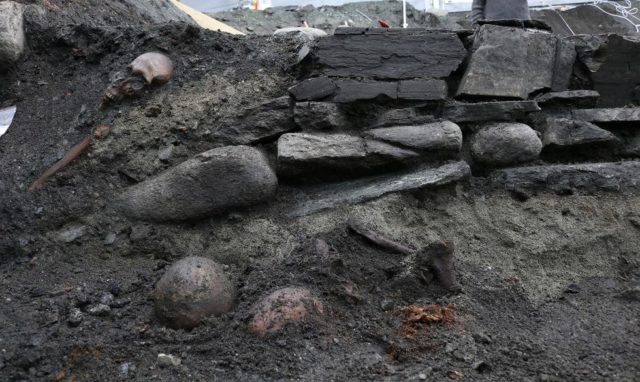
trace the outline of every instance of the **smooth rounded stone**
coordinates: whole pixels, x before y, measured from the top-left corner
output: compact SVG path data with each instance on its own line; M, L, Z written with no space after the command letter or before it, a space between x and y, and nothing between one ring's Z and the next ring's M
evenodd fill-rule
M305 41L310 42L323 37L327 36L326 32L322 30L314 28L300 27L289 27L279 29L274 32L274 36L294 36L303 38Z
M318 317L324 314L322 303L312 294L310 290L300 287L285 287L272 293L257 303L253 308L254 315L249 324L249 330L255 334L261 337L279 332L289 323L302 321L312 317Z
M127 216L137 219L156 221L187 220L219 215L237 209L246 207L270 200L274 197L278 183L275 173L271 168L265 155L257 149L249 146L227 146L202 153L168 170L153 178L144 181L125 190L116 203L118 208Z
M409 126L401 126L373 129L368 133L371 137L391 143L401 145L408 148L426 151L460 152L462 144L462 132L459 126L453 122L445 121Z
M24 51L25 41L23 8L22 4L11 1L0 2L0 69L5 69L15 64L18 60Z
M156 285L154 296L154 309L156 317L164 324L172 328L181 329L189 329L198 325L202 319L211 315L219 315L227 312L232 309L235 293L234 288L220 265L210 259L201 257L187 257L173 264L165 273Z
M471 149L472 158L479 163L489 165L506 165L534 160L539 156L543 146L541 141L536 132L527 125L520 123L496 123L484 127L475 134L472 140Z

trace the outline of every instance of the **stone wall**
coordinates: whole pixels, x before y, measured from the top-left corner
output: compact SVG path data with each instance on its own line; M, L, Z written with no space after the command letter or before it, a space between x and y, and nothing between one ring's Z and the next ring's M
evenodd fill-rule
M259 150L243 145L231 160L225 152L214 150L125 192L122 205L127 215L154 220L182 220L223 213L273 199L277 180L304 190L306 196L291 206L291 216L303 215L344 203L359 203L392 192L447 185L475 175L485 177L493 187L504 187L521 195L544 188L557 192L571 192L575 189L615 189L640 186L637 162L619 162L640 156L640 107L601 108L631 101L640 78L633 70L621 71L617 77L608 73L636 56L627 54L635 48L635 42L616 36L608 37L608 53L603 57L584 48L589 36L567 39L554 35L540 22L504 22L484 24L473 38L466 32L402 29L339 28L334 35L307 42L304 50L311 52L299 63L308 76L289 89L289 97L281 97L244 113L238 127L252 138L238 143L275 145L272 171ZM175 210L170 215L154 213L186 188L197 190L197 198ZM237 193L238 186L247 197L225 197ZM215 188L215 196L205 191Z

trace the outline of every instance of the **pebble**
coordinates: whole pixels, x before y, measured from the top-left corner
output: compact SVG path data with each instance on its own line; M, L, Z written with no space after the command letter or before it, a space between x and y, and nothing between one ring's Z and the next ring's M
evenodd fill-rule
M135 364L134 364L130 362L125 362L120 365L120 376L123 378L128 378L130 373L131 373L135 372L136 368Z
M473 334L473 339L477 342L475 343L484 344L491 344L492 342L491 338L487 335L481 332L478 332Z
M111 245L115 242L117 237L116 233L112 232L109 232L105 237L103 243L106 245Z
M158 364L161 366L173 366L175 367L181 365L181 359L177 357L170 354L159 353L157 358Z
M174 146L171 144L163 148L158 151L158 159L162 161L167 161L172 157Z
M95 316L106 316L110 314L111 309L108 305L102 304L97 304L93 306L92 306L88 309L88 313Z
M420 373L418 376L419 379L421 380L425 380L427 379L427 375L424 373Z
M68 317L67 322L71 327L77 327L83 320L83 314L80 309L76 308L72 308L70 312Z

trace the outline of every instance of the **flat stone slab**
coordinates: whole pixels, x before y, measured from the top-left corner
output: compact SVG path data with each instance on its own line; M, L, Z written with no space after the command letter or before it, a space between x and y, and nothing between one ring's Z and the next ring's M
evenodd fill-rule
M403 100L430 101L436 101L443 100L447 97L448 89L445 81L436 79L416 79L414 80L404 80L399 82L398 87L398 99Z
M332 99L333 102L342 103L346 103L360 101L368 101L376 99L385 100L396 100L398 97L398 82L394 81L374 81L368 80L364 81L344 79L339 79L334 81L337 87L335 95Z
M614 134L595 125L595 124L585 121L577 121L561 118L547 118L544 123L542 129L542 141L544 146L549 146L568 147L598 143L609 143L617 140Z
M490 180L493 185L513 191L550 191L563 194L579 190L590 192L599 191L619 191L627 189L636 189L640 187L640 161L627 161L625 162L593 163L570 165L557 165L510 168L494 172L491 176Z
M290 133L281 136L278 142L278 173L281 177L296 181L302 181L348 177L358 177L380 166L396 164L420 157L420 153L409 148L395 146L385 142L346 134L324 134Z
M432 168L420 168L405 172L366 178L353 181L324 185L320 187L304 190L308 198L292 208L291 217L298 217L344 205L361 203L375 199L391 193L415 190L426 188L433 188L457 182L469 177L471 173L469 165L465 161L461 161Z
M338 88L332 79L322 76L324 77L316 77L307 79L293 86L288 90L292 97L297 101L304 101L321 100L333 95Z
M540 105L545 107L549 106L574 107L579 108L592 108L596 106L600 95L597 91L591 90L569 90L571 91L566 91L546 93L539 96L535 100Z
M482 25L475 39L469 64L459 86L457 95L465 97L471 96L500 97L514 99L528 99L530 94L545 89L551 89L554 79L554 72L556 63L557 37L551 33L537 32L523 29L503 27L494 25Z
M435 122L435 117L430 113L422 113L417 108L409 107L411 108L392 109L384 112L378 116L378 117L371 127L371 128L410 125L419 125L427 123Z
M452 102L445 104L443 112L443 118L457 123L462 122L508 121L519 120L525 118L528 113L537 112L541 111L536 101L499 101L497 102L480 102L474 103L456 102Z
M445 78L455 71L467 56L467 52L457 34L453 32L422 29L382 28L338 28L334 35L320 40L315 53L317 63L316 72L331 77L361 77L374 79L393 80L421 78Z
M415 150L437 152L442 154L443 158L447 158L460 152L462 144L462 132L459 126L454 123L447 121L441 121L420 125L391 127L374 129L367 132L367 135L375 139L402 146Z
M574 110L572 113L574 119L587 121L597 123L606 123L629 122L640 122L640 107L634 108L611 108L589 109L584 109Z

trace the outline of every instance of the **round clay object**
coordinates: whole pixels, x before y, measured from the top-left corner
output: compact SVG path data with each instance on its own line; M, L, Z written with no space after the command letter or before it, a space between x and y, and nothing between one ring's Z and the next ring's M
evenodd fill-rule
M234 294L234 288L220 265L209 259L201 257L187 257L176 262L169 268L156 285L154 297L155 301L155 313L159 320L169 327L180 329L189 329L198 325L203 318L212 315L219 315L229 311L233 307Z

